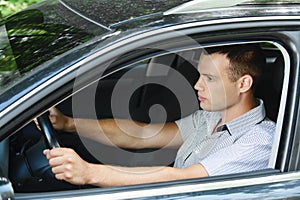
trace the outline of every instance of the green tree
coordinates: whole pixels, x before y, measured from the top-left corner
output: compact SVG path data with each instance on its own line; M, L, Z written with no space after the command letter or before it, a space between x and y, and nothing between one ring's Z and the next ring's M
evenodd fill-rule
M42 0L0 0L0 20L12 14L25 8L34 3L41 1Z

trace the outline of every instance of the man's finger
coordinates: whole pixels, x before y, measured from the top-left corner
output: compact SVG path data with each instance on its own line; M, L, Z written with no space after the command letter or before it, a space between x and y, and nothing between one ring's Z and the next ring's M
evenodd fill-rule
M41 129L37 120L37 118L34 118L33 121L35 124L37 128L37 129L41 131Z

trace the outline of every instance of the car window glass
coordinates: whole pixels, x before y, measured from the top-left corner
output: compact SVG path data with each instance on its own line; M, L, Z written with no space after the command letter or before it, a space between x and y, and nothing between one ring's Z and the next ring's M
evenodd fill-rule
M96 35L105 33L108 30L90 23L82 22L83 19L77 16L73 16L74 14L58 3L53 3L48 6L48 2L44 2L45 5L41 4L40 6L35 5L35 8L28 9L11 16L1 23L0 34L0 91L2 91L8 86L17 80L18 77L22 77L32 70L49 60L91 39ZM83 28L82 24L86 24Z
M67 116L97 119L117 118L134 120L149 123L162 123L176 120L189 115L199 109L199 103L193 86L199 77L197 66L202 49L194 49L185 51L161 54L147 58L121 68L90 86L55 106ZM10 178L17 192L33 192L78 189L78 186L71 185L55 180L45 158L39 150L45 148L44 140L34 123L31 123L10 139L10 159L11 163ZM86 160L90 162L130 166L142 166L165 165L173 166L174 160L177 152L177 148L160 150L154 149L122 149L115 147L111 147L83 138L79 138L76 134L60 133L60 141L63 146L72 148ZM265 60L266 64L263 77L256 91L257 97L262 98L265 102L268 117L276 122L278 116L283 80L283 56L279 49L272 45L262 44L266 54ZM95 152L102 152L100 157L96 156ZM184 88L180 90L174 89L177 87Z
M12 80L13 80L20 75L18 70L17 69L17 64L13 55L12 48L11 48L9 40L5 26L1 26L0 29L0 76L0 89L3 87Z

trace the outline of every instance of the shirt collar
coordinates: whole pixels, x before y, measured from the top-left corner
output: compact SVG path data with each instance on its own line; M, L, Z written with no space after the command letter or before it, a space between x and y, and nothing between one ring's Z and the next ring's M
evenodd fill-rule
M225 124L230 134L233 134L243 132L248 130L265 119L266 115L266 113L263 101L261 99L257 99L257 102L258 106L257 106L246 113L231 121Z

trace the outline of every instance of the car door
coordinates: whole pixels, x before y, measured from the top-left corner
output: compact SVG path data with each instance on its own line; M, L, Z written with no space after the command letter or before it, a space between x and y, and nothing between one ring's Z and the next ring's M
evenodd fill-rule
M134 108L144 102L143 98L147 97L147 91L150 91L150 95L162 88L156 86L167 84L166 75L170 72L172 63L165 64L157 63L158 71L151 71L151 60L167 56L172 60L172 52L192 64L195 58L191 54L197 55L197 51L208 46L245 43L260 43L280 53L278 59L282 59L279 72L279 79L275 78L275 74L268 78L269 82L280 85L279 93L275 96L269 97L270 101L278 101L274 119L277 123L275 137L269 169L257 172L179 181L110 188L91 188L67 191L60 191L55 193L39 192L32 192L25 194L21 192L15 194L15 199L44 199L51 198L55 199L98 198L125 199L138 198L152 198L162 199L185 198L195 199L214 198L229 199L242 196L250 199L274 197L279 198L295 197L299 196L299 179L298 148L299 144L297 140L299 134L297 129L298 91L299 58L298 53L300 48L298 40L298 21L281 19L277 20L270 17L254 18L249 17L244 19L198 22L151 30L144 30L128 36L126 32L118 36L118 41L110 38L112 42L106 46L95 50L93 54L73 65L66 70L52 77L44 84L34 90L27 99L23 99L19 106L25 113L17 112L9 113L5 117L28 122L40 113L45 111L49 108L62 102L66 102L68 98L73 98L72 106L76 105L76 96L87 89L92 90L88 99L83 101L85 105L90 104L93 117L99 117L95 111L95 99L102 99L101 92L99 97L95 97L99 82L106 90L105 84L112 85L117 84L120 79L122 83L117 92L124 91L126 84L129 88L136 83L132 88L140 88L146 80L147 85L136 94L136 101L131 102ZM194 104L185 100L185 95L169 85L164 85L179 98L179 105ZM78 111L73 109L71 115L82 114L83 105ZM192 93L191 82L187 81L188 92ZM192 106L186 109L189 114L196 107ZM289 188L287 193L281 192L283 186ZM130 69L138 69L124 77ZM274 54L267 58L271 60L278 57ZM119 97L120 104L128 101ZM269 93L268 87L260 93ZM148 87L148 83L156 85ZM110 96L115 95L110 90ZM177 79L185 76L181 74ZM166 93L163 88L161 93ZM117 110L121 109L117 105ZM272 61L268 62L272 65Z

